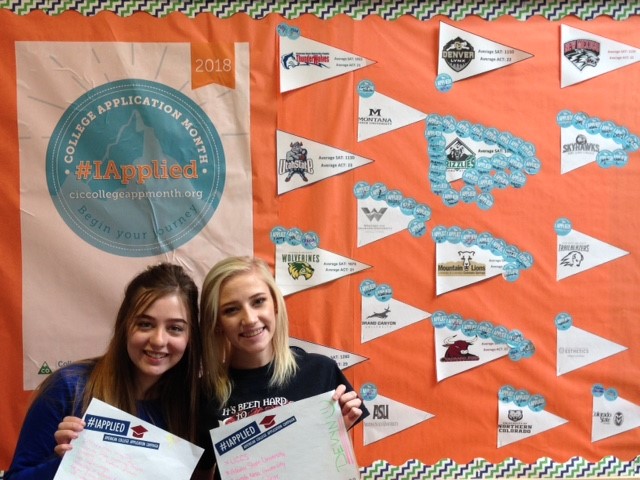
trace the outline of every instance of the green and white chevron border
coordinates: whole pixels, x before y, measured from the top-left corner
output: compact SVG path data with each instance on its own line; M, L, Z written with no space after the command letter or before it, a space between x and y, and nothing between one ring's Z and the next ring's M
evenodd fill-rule
M358 21L370 15L377 15L386 20L395 20L406 14L421 20L428 20L440 14L452 20L460 20L472 14L489 21L507 15L523 21L533 16L541 16L549 20L558 20L572 15L584 20L591 20L599 16L609 16L616 20L623 20L640 13L640 2L624 0L597 0L515 1L511 0L433 1L405 0L260 0L256 1L250 0L123 0L0 0L0 7L22 16L38 9L54 16L70 10L89 16L108 10L121 16L128 16L137 12L145 12L158 18L178 11L191 18L204 12L220 18L227 18L238 13L244 13L257 20L271 14L278 14L287 19L294 19L304 14L310 14L326 20L342 13Z
M601 479L611 478L618 479L640 479L640 456L628 462L622 461L610 455L597 462L591 463L580 457L573 457L564 463L556 462L549 458L542 458L532 464L526 464L513 458L507 459L498 464L493 464L483 459L476 459L468 464L458 464L448 459L444 459L433 465L426 465L418 460L410 460L400 466L394 466L382 460L374 462L371 466L360 469L361 476L359 480L434 480L523 479Z

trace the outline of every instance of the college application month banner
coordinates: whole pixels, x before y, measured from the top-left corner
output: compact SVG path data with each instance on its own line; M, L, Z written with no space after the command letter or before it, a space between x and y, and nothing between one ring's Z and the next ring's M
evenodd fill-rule
M29 41L15 43L20 147L21 211L23 279L24 389L34 389L46 374L71 361L96 355L109 337L118 304L126 283L147 265L163 261L182 263L198 280L209 266L226 254L252 252L252 184L243 180L251 169L249 145L249 44L243 43L192 45L188 43L48 42ZM203 75L207 64L190 61L192 57L221 59L221 75ZM69 305L73 308L51 309L51 305ZM71 338L84 338L81 342L67 342Z

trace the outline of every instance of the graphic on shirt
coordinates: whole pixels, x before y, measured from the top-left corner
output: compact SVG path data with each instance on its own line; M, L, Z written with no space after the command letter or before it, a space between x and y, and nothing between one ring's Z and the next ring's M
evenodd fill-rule
M373 93L369 92L365 95L358 91L358 127L357 140L360 142L395 130L412 124L421 121L425 119L426 114L408 105L374 90Z
M342 150L289 133L277 130L277 157L278 191L279 196L295 189L304 187L328 178L371 163L373 160L358 156Z
M620 258L630 253L621 249L573 229L569 233L557 236L557 281L559 281Z
M355 54L299 35L299 29L286 28L279 28L279 57L280 91L282 93L306 86L363 68L376 62Z
M363 420L364 427L363 442L365 446L376 442L395 434L413 427L434 417L431 413L418 409L377 393L374 399L367 402L367 407L371 413L368 417Z
M634 429L640 427L640 406L616 395L608 395L606 394L614 389L607 389L604 395L593 395L591 442L594 442L603 440L613 436L619 435Z
M558 326L557 331L557 376L562 375L591 364L626 350L626 347L575 326L571 318L565 321L571 322L566 326ZM570 317L567 313L562 313L566 317Z
M275 279L281 291L285 296L323 284L366 269L370 266L346 257L319 248L319 238L315 233L311 232L304 233L297 228L285 229L281 227L275 227L271 233L271 237L276 246L275 253Z
M513 443L518 442L560 426L566 424L567 420L545 410L546 402L540 394L532 395L524 389L516 390L509 386L500 390L511 389L513 392L511 396L499 396L498 407L498 422L497 447L500 448Z
M407 229L411 235L417 238L424 236L427 232L427 223L431 217L431 208L426 204L417 202L412 198L404 196L400 190L390 189L382 182L378 182L371 185L361 180L354 187L353 192L357 199L357 246L361 247Z
M640 61L640 48L619 42L579 29L562 24L561 29L560 56L561 72L561 84L562 88L586 81Z
M574 113L568 110L563 110L557 114L557 122L561 129L561 173L563 174L594 162L601 168L606 169L613 167L622 168L628 164L630 155L640 149L640 137L632 133L625 127L609 120L604 121L597 117L592 117L583 112Z
M509 46L487 39L440 21L439 41L438 75L446 74L450 75L454 82L487 72L508 66L533 57L533 55Z
M229 405L219 411L222 418L221 423L225 425L256 415L280 406L288 404L289 402L286 398L278 396L271 396L258 400L250 401L234 405Z

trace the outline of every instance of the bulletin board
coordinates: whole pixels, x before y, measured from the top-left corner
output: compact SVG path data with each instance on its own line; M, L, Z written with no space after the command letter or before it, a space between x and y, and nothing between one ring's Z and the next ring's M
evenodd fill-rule
M270 263L287 300L292 343L335 358L372 413L352 431L362 479L639 477L640 471L639 218L635 209L640 178L640 7L624 2L247 2L0 2L0 48L3 175L1 294L3 309L0 421L0 470L8 467L32 389L52 371L72 361L95 355L105 347L125 283L144 266L164 260L181 263L199 283L214 262L228 255L255 254ZM192 160L180 166L161 160L181 151Z

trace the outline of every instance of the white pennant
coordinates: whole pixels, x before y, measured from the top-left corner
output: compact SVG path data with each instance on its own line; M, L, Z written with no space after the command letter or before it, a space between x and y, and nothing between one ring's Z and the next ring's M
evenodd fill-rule
M434 328L435 348L435 356L437 380L441 381L452 376L472 369L508 355L510 347L504 343L497 343L490 339L483 339L479 337L470 337L459 331L454 331L446 328Z
M505 67L532 57L532 54L493 41L452 26L440 21L439 47L438 74L446 73L451 76L454 82L490 71Z
M407 229L409 223L411 218L401 212L400 208L389 206L386 201L367 198L366 200L358 199L357 206L357 246L360 247Z
M300 246L292 246L288 244L276 245L275 276L277 284L285 296L323 284L361 271L370 268L370 266L352 259L318 248L307 250Z
M338 365L340 369L344 370L367 360L368 358L349 352L302 340L294 337L289 337L289 344L300 348L309 353L315 353L323 355L333 359Z
M563 174L588 164L596 161L598 152L605 150L614 151L622 147L611 138L606 138L600 135L591 134L583 130L580 130L573 126L570 126L565 128L561 128L561 173Z
M612 401L608 400L602 396L593 398L592 430L591 441L594 442L629 431L640 426L640 406L632 403L620 397Z
M544 410L535 412L526 406L519 407L513 403L509 403L499 402L498 434L497 443L498 448L517 442L567 423L567 420Z
M557 377L564 374L626 350L628 348L576 327L573 326L567 330L557 330Z
M557 279L558 281L619 258L630 253L582 233L573 229L569 234L563 236L557 235Z
M372 401L366 401L366 405L371 414L363 420L364 428L363 440L365 446L404 430L406 430L435 416L431 413L423 411L378 394Z
M387 302L383 302L373 297L362 297L361 324L362 322L361 339L362 344L428 318L431 314L429 313L392 298Z
M283 194L295 189L307 186L322 180L354 169L372 162L373 160L358 156L345 151L292 134L277 130L277 157L278 195Z
M436 243L436 294L440 295L502 274L505 261L501 256L494 255L488 250L484 250L477 246L467 247L461 244L455 244L448 242Z
M561 67L561 88L582 82L640 61L640 49L635 47L618 42L566 25L561 25L560 57Z
M362 141L397 129L423 120L427 117L426 113L422 112L396 100L377 92L367 98L359 97L358 114L358 142Z
M375 63L371 60L317 41L312 40L301 36L294 40L287 37L280 37L280 92L285 92L306 86L359 69Z

